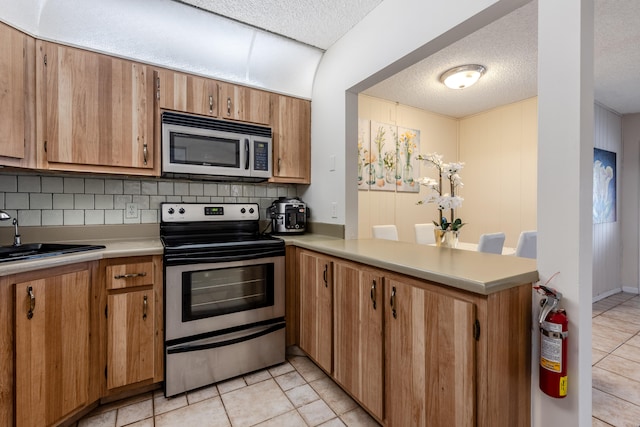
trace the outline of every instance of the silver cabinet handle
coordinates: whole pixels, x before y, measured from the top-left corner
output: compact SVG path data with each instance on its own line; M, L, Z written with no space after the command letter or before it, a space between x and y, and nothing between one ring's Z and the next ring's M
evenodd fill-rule
M30 307L27 314L27 318L30 319L33 317L36 303L36 299L33 290L32 286L28 286L27 289L27 293L29 297L30 301Z
M144 143L143 146L143 157L144 165L147 165L148 161L148 148L147 143Z
M144 295L143 300L143 320L146 320L147 316L148 300L147 295Z
M328 264L325 264L325 267L323 273L323 278L325 286L326 287L328 287Z
M209 113L212 114L213 112L213 97L211 94L209 97Z
M141 272L143 273L133 273L121 275L116 275L115 274L114 279L126 279L140 277L144 277L148 274L145 272Z
M230 97L228 97L227 102L227 115L230 116L231 116L232 102Z
M373 309L376 310L376 280L373 280L371 288L370 296L371 298Z
M392 312L393 318L397 318L397 313L395 304L396 302L396 288L394 287L393 286L390 301L390 305L392 309Z

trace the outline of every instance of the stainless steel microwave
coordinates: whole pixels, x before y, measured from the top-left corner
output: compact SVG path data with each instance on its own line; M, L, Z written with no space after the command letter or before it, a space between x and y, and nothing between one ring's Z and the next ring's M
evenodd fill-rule
M198 175L204 178L227 180L264 181L272 177L272 131L269 127L171 112L163 112L161 116L162 130L162 176Z

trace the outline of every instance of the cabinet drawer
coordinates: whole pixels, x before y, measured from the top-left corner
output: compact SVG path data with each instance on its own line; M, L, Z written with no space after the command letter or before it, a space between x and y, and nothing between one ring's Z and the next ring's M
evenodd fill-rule
M154 283L154 268L153 264L150 260L149 262L135 263L114 265L106 267L106 285L107 289L116 289L140 286L151 285Z

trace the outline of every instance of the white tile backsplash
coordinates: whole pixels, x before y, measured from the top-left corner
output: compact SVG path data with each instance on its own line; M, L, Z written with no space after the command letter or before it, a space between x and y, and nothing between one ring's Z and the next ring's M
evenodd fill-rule
M37 193L41 191L40 178L39 176L25 175L21 175L23 176L18 176L18 192Z
M64 177L63 180L64 189L63 192L66 193L85 193L84 182L84 178L76 178Z
M5 198L5 204L6 209L12 209L16 210L21 209L29 209L29 193L6 193Z
M6 210L12 217L17 215L21 226L49 226L156 223L160 220L159 208L162 202L237 203L258 203L260 207L261 219L267 219L266 210L274 199L280 196L294 197L297 193L296 185L273 184L261 183L257 184L204 182L179 180L145 178L137 179L129 177L125 179L96 177L56 176L25 174L0 173L0 209ZM138 218L125 218L126 203L138 203ZM2 221L0 226L11 226L11 221Z

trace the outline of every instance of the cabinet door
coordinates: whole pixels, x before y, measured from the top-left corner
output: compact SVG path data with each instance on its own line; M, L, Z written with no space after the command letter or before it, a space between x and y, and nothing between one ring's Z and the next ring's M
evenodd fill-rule
M2 114L0 114L0 164L12 166L31 166L25 163L30 150L28 144L34 143L30 128L34 128L34 124L27 119L34 114L35 107L33 78L35 69L31 55L34 55L34 39L0 22L0 75L0 104L2 108Z
M68 165L92 165L123 168L153 169L153 75L150 68L142 64L78 49L39 41L44 65L44 79L46 103L45 123L46 159L50 168L76 170Z
M332 262L330 258L303 251L300 255L300 296L301 300L300 315L300 347L326 371L330 373L332 369L332 318L333 314L332 305L333 284L332 277Z
M393 278L385 282L385 301L388 305L385 310L385 320L387 425L391 427L412 425L435 426L476 426L475 369L475 339L473 335L473 327L476 317L474 304L403 282Z
M383 419L383 312L384 307L382 286L383 282L382 275L375 270L365 268L356 264L338 261L334 265L334 378L375 415L381 420Z
M270 124L270 96L268 92L241 86L225 83L218 83L219 99L219 117L227 119L238 120L263 124Z
M273 128L274 164L272 182L310 183L310 119L310 102L304 100L281 95L272 95L271 122Z
M158 108L202 115L206 115L214 117L218 115L218 103L217 82L214 80L163 69L155 71L156 87L156 100Z
M17 283L15 287L16 313L16 426L51 426L72 412L88 403L89 375L89 311L90 291L89 272L85 270L27 282Z
M155 371L155 348L154 344L155 308L155 301L153 289L108 295L108 330L107 373L107 388L111 389L153 378Z

